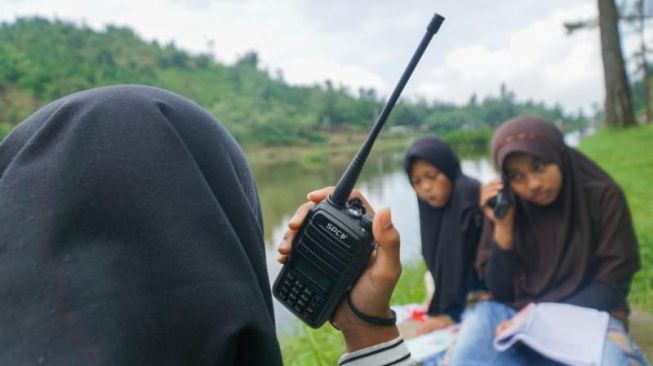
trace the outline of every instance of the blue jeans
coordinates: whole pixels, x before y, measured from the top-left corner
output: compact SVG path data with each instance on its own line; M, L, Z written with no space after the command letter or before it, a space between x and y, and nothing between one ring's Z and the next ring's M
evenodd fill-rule
M503 321L511 318L516 314L515 310L503 304L491 301L485 301L479 303L467 313L463 320L460 331L452 354L450 366L475 366L488 365L517 366L529 365L536 366L563 365L545 357L525 346L514 346L505 351L500 352L495 350L492 343L496 326ZM612 366L629 365L629 361L636 365L649 365L643 354L632 340L628 337L630 352L626 352L607 337L604 348L602 364ZM609 328L614 331L626 333L622 325L618 320L611 318Z

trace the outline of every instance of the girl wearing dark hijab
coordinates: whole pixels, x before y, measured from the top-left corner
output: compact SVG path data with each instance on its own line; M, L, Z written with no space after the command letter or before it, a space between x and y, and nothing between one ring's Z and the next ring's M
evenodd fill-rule
M4 365L48 364L53 365L281 365L281 354L276 336L265 256L260 208L256 188L244 156L234 139L211 115L191 101L161 89L139 86L115 86L80 92L50 103L25 120L0 144L0 362ZM376 317L388 316L390 295L400 273L398 237L387 210L377 213L373 227L379 250L352 291L353 303L364 313ZM333 317L343 331L349 350L365 353L366 347L381 343L391 358L406 351L394 326L372 326L358 319L343 305ZM319 191L310 197L314 202L323 199L326 193ZM301 220L306 211L300 211L293 220ZM290 227L288 239L295 235Z
M451 325L460 321L468 291L473 284L478 288L479 281L473 268L474 261L482 226L482 213L478 205L480 185L478 181L463 174L457 157L449 145L437 137L426 137L416 140L408 151L405 158L405 169L418 199L423 257L435 284L435 291L428 308L429 317L418 330L418 334L425 333Z
M493 335L508 326L518 310L533 302L554 302L576 305L611 313L611 317L603 353L603 365L634 365L647 364L642 354L626 333L624 323L628 313L627 296L632 277L639 268L638 246L625 198L620 188L600 167L576 150L567 146L560 131L550 122L538 117L524 116L507 121L496 133L492 143L492 151L496 166L509 186L512 205L503 218L496 218L488 202L504 188L502 181L494 181L483 186L480 202L487 219L479 249L477 265L495 301L481 302L464 321L452 359L452 365L555 365L559 364L524 347L498 352L492 347Z

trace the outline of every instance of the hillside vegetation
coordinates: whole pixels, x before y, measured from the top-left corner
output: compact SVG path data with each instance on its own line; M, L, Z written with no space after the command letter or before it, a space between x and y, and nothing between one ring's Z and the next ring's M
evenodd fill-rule
M124 83L140 83L165 88L185 96L197 102L220 119L242 144L259 146L306 145L324 143L329 133L368 129L382 107L385 97L372 89L351 90L328 80L318 84L303 86L292 86L285 82L281 70L269 71L261 67L257 53L252 51L243 55L232 65L221 64L208 54L191 54L171 44L144 41L130 28L109 26L100 31L65 21L40 18L20 18L12 22L0 23L0 137L15 125L42 105L67 94L92 87ZM521 102L506 86L501 86L498 95L480 100L473 94L464 106L423 99L399 103L391 115L387 125L402 125L405 129L435 132L441 134L461 129L490 129L506 119L524 113L539 114L554 120L564 120L566 129L576 129L588 122L584 117L565 115L559 106L551 107L531 101Z

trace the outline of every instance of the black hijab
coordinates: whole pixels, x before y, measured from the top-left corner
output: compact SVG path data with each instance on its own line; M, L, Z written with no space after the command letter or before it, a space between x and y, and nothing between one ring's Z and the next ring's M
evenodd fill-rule
M281 365L266 268L261 215L255 185L243 154L235 141L215 119L196 104L170 92L143 86L115 86L79 92L51 103L23 121L0 145L0 364L185 365Z
M410 179L411 164L417 159L426 160L447 176L452 183L452 191L448 202L443 208L435 208L418 197L422 246L422 254L429 270L435 280L435 293L428 310L429 315L448 314L457 322L464 307L465 296L468 290L470 281L475 274L473 266L482 224L482 213L479 206L480 183L462 173L458 158L447 143L436 137L424 137L415 141L407 153L405 159L405 170Z
M639 267L638 246L625 198L620 188L599 166L579 152L565 144L562 133L551 122L536 116L520 116L505 122L496 133L492 143L492 150L497 168L503 173L506 159L510 154L518 152L527 153L544 161L558 165L563 177L562 187L555 201L547 206L539 206L512 194L515 210L515 231L514 248L520 268L514 279L514 306L518 308L532 301L562 301L594 281L614 287L629 282ZM478 263L481 273L490 256L493 239L493 229L489 223L484 231L479 250ZM621 294L616 302L603 310L626 309L625 294Z

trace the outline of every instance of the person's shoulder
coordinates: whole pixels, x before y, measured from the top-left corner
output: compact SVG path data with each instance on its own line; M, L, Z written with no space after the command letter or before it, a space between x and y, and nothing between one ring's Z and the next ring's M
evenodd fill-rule
M591 200L597 201L607 199L622 199L625 197L624 193L622 189L616 182L612 181L596 181L590 182L584 185L585 189L589 196Z
M590 209L594 216L611 215L614 210L627 207L627 199L621 187L616 182L593 182L585 186L585 190L587 194L587 199Z

